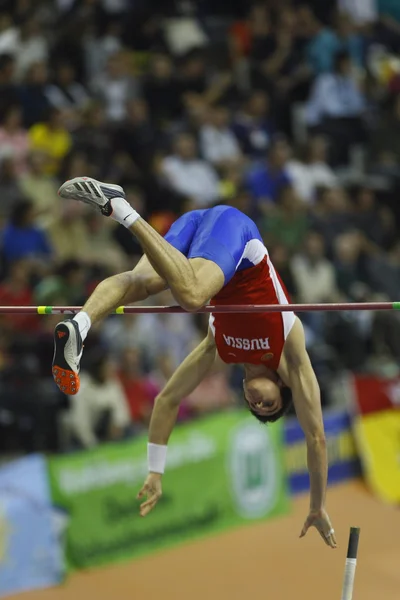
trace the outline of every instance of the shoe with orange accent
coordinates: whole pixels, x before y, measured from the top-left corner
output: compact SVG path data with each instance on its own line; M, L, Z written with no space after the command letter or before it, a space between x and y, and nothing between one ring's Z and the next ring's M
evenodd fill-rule
M53 377L57 385L62 392L68 395L74 395L79 391L80 383L79 373L80 367L80 362L83 350L83 344L78 325L74 320L67 320L58 324L55 329L54 338L55 347L52 368Z

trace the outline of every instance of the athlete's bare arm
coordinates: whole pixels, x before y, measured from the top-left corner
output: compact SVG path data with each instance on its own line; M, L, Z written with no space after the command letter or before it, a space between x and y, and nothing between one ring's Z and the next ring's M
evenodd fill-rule
M329 518L325 510L325 501L327 485L328 462L320 396L319 386L305 346L305 340L303 326L297 318L296 322L285 344L282 366L280 374L285 383L291 388L293 400L297 416L306 438L307 450L307 459L310 481L310 513L306 521L301 534L302 537L310 526L315 526L326 543L332 547L336 547L336 541L334 533L329 533L332 529Z
M207 337L195 348L181 364L156 399L149 427L149 442L160 445L166 445L168 441L175 424L181 400L191 393L199 384L213 365L216 357L216 348L213 333L209 330ZM150 473L138 495L139 499L147 495L147 500L140 506L140 515L144 516L153 509L161 495L161 475L157 473Z

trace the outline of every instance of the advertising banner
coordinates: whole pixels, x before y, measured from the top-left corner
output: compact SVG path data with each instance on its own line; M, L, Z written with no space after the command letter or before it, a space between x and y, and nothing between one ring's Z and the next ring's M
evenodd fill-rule
M264 519L284 513L288 507L286 476L283 470L283 435L280 423L270 427L263 427L244 411L232 411L181 426L176 429L169 444L168 467L163 482L163 496L154 511L144 519L139 516L139 501L135 498L147 474L146 438L100 447L87 452L51 458L48 462L53 501L65 510L70 518L67 534L66 554L70 568L83 568L104 564L149 552L181 541L217 531L256 519Z
M350 417L346 411L326 410L324 414L324 424L327 442L327 447L329 463L328 482L332 484L350 478L358 476L360 472L360 467L353 435L351 429ZM295 494L309 489L309 477L307 467L307 455L305 438L297 419L286 419L285 428L285 465L288 475L291 494Z
M374 492L381 500L398 505L400 501L400 378L394 379L383 379L371 376L355 376L354 381L354 406L353 429L366 481Z
M0 596L57 585L64 577L64 562L62 546L62 530L64 523L63 515L52 508L48 484L45 457L34 455L15 461L0 469Z

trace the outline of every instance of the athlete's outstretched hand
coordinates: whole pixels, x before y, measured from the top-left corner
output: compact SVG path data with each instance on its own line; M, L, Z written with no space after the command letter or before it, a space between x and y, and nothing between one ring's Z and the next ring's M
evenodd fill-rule
M147 477L142 487L137 496L138 499L143 499L146 495L147 499L140 505L140 515L143 517L147 515L155 506L162 494L162 487L161 483L162 475L155 473L150 473Z
M300 537L304 537L311 526L316 528L327 545L333 548L337 548L337 541L336 543L335 533L328 515L324 509L319 511L310 511L310 512L304 524L303 528L301 532Z

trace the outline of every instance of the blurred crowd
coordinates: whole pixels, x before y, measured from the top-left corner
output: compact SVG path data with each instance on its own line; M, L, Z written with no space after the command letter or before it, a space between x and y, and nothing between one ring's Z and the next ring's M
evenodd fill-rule
M102 278L134 267L142 252L134 238L123 228L76 203L61 201L56 192L61 182L81 174L124 185L129 202L163 235L182 212L227 202L254 218L293 301L304 303L400 300L400 211L397 200L400 189L400 5L397 0L230 0L0 0L0 305L81 305ZM179 363L204 335L208 320L202 316L150 314L110 318L92 331L86 344L81 393L70 399L56 392L50 375L53 327L60 318L0 314L0 452L75 449L136 434L146 428L155 396ZM400 319L396 312L346 312L334 313L302 313L308 348L321 385L324 405L332 404L331 382L346 370L396 372L400 357ZM212 373L182 405L181 420L242 403L240 371L217 363ZM167 304L175 302L167 291L150 303Z

